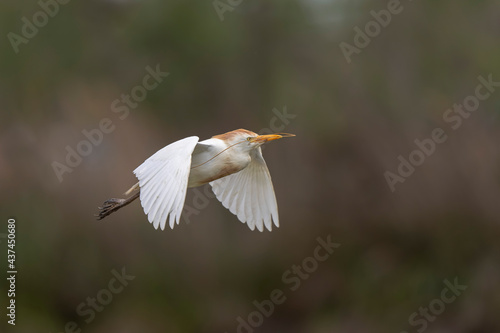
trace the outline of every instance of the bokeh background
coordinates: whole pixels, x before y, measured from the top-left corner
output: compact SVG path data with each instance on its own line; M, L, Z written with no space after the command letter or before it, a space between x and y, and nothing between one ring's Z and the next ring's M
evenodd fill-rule
M237 332L239 316L245 318L256 309L253 302L268 299L272 289L283 289L287 298L254 332L442 332L500 332L500 224L500 154L500 88L454 131L442 118L446 110L474 92L480 75L500 81L500 3L496 0L468 1L401 1L403 10L348 63L339 46L343 42L353 44L355 26L362 28L373 19L369 11L386 9L389 1L233 1L221 19L212 1L108 0L72 1L59 6L59 12L15 53L7 33L21 34L23 16L30 20L42 9L35 1L1 1L0 6L1 45L0 50L0 148L1 266L2 332L64 332L66 323L73 321L84 332ZM110 197L118 197L136 181L131 171L160 147L194 134L204 138L238 128L260 131L275 124L282 131L298 134L296 138L273 142L263 151L272 175L280 211L281 227L270 233L252 232L214 198L203 200L205 207L172 230L156 231L148 222L137 202L101 221L94 220L97 206ZM383 174L397 171L399 154L407 158L416 147L413 140L429 138L434 128L442 128L449 138L392 192ZM74 149L85 137L81 131L96 129L103 118L110 118L115 128L60 182L53 169L53 161L65 163L67 145ZM6 227L9 216L17 219L17 326L6 325ZM313 254L318 237L328 237L342 245L292 292L282 278L283 273ZM113 101L142 83L148 67L158 66L170 75L122 120L111 108ZM113 271L123 269L136 278L88 323L75 309L108 285ZM408 317L441 296L445 279L456 279L468 289L425 326L411 324ZM186 203L193 207L197 192L189 191ZM284 121L272 120L285 110L291 116Z

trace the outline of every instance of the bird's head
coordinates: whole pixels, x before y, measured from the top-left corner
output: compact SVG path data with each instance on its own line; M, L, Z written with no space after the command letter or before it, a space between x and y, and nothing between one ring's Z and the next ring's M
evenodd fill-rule
M226 142L230 146L234 145L239 147L241 149L248 151L255 149L268 142L271 141L287 137L294 137L294 134L284 133L279 133L264 135L258 135L257 133L243 129L239 129L227 133L215 136L214 137L222 140Z

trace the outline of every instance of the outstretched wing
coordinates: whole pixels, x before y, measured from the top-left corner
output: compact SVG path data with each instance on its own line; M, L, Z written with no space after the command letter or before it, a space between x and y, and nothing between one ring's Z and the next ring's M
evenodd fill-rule
M179 223L185 200L191 164L191 155L199 139L196 135L175 142L159 150L133 171L136 176L139 180L141 204L150 221L156 229L160 226L161 230L164 230L168 215L170 215L169 224L172 229L175 222Z
M235 214L242 223L247 223L250 229L254 230L256 226L259 231L263 231L264 226L271 232L273 220L275 227L279 227L279 221L277 204L273 186L270 174L260 148L253 151L251 162L246 168L239 172L211 182L212 189L219 201L234 214Z

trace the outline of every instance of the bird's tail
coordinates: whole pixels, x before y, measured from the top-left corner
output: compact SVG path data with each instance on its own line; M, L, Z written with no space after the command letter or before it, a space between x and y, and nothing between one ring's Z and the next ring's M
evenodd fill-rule
M129 204L133 201L139 197L140 193L139 191L132 196L126 199L114 198L109 199L104 202L102 207L98 207L99 209L99 213L95 215L94 216L98 219L96 220L100 220L116 211L125 206ZM127 191L128 192L131 190Z

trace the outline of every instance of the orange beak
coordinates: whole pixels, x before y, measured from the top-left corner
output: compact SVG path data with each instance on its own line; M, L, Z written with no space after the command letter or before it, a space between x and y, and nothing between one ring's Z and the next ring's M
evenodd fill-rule
M252 139L253 142L265 143L269 141L275 140L287 137L292 137L296 136L294 134L284 133L275 133L277 134L261 135L260 135Z

